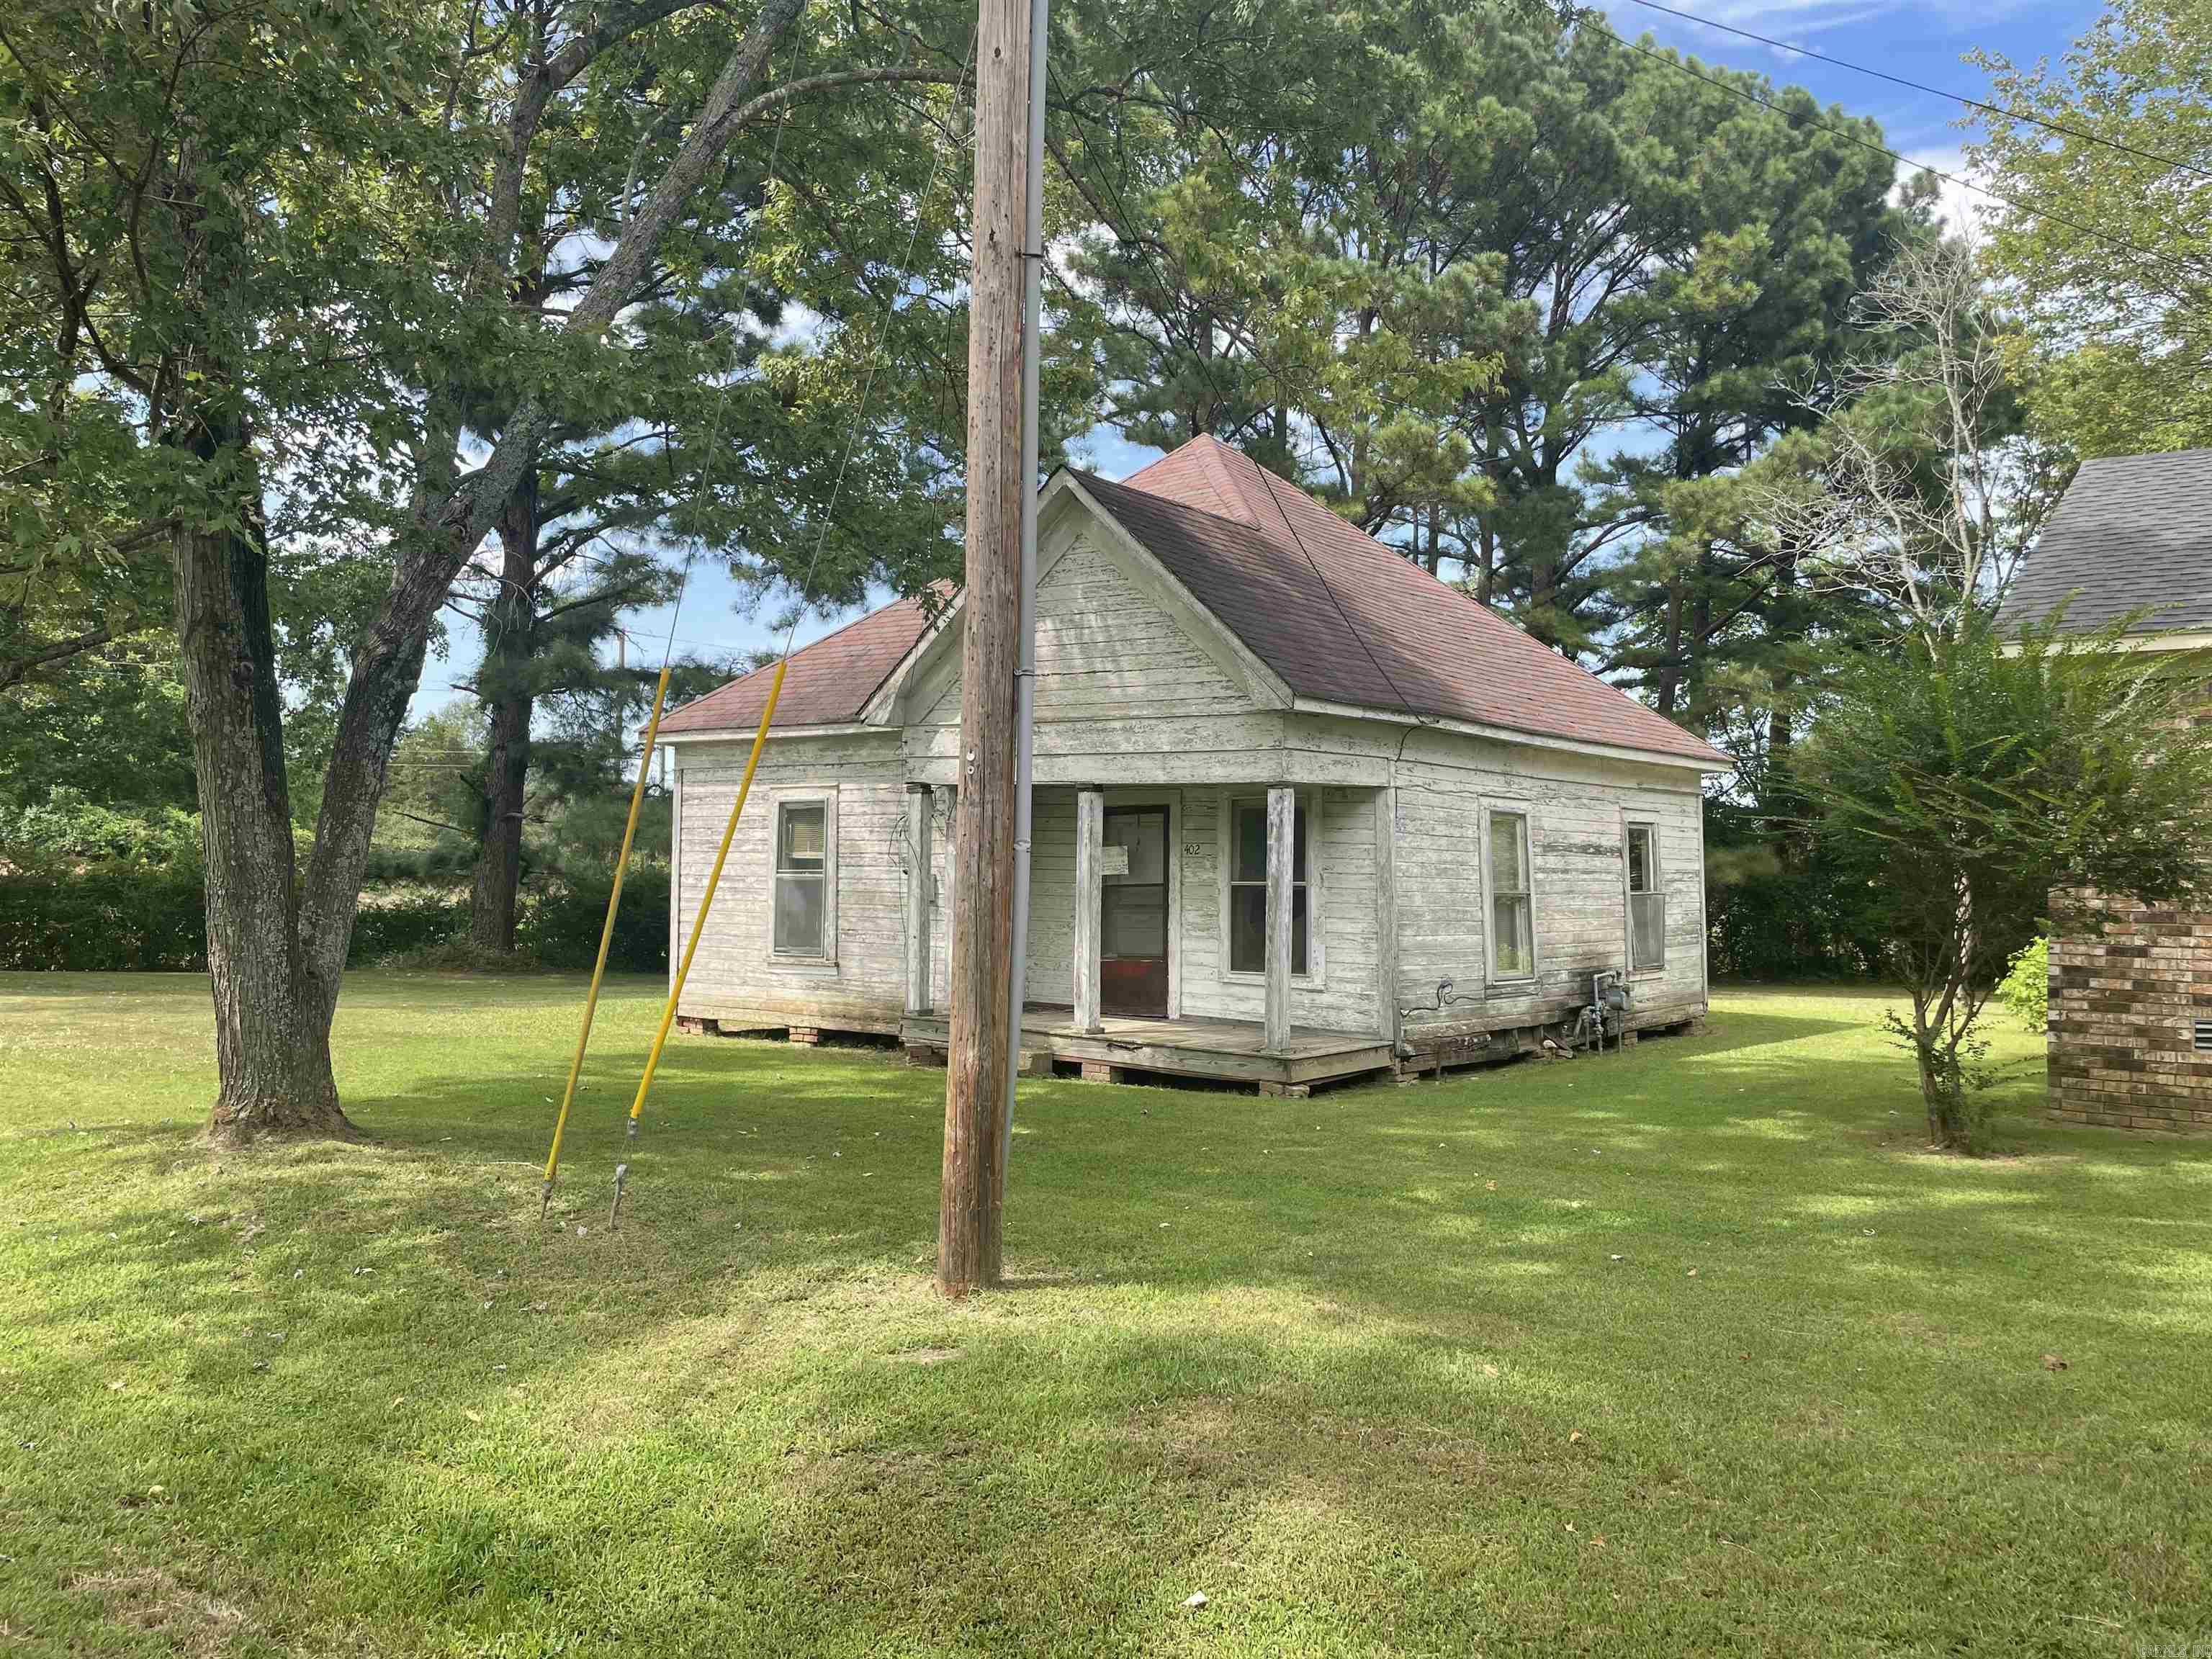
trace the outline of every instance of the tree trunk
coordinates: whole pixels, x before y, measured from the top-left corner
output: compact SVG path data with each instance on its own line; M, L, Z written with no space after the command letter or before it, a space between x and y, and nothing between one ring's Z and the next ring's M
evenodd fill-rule
M219 1087L209 1124L211 1134L242 1141L270 1133L351 1134L339 1106L328 1047L329 1017L307 984L298 927L298 893L266 582L266 555L257 526L248 533L182 526L173 534L177 629L192 735L202 824L209 963L216 1026Z
M1682 664L1683 598L1679 576L1669 584L1667 605L1663 656L1653 676L1654 704L1658 713L1671 719L1674 714L1681 686Z
M499 524L502 560L501 587L487 617L485 660L478 676L478 690L490 711L485 789L485 814L471 898L471 941L483 950L507 955L514 950L525 804L534 702L531 684L536 613L537 481L533 471L514 494Z

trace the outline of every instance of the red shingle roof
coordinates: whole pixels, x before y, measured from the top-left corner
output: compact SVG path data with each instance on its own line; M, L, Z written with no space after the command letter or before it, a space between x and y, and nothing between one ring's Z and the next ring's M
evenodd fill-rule
M1301 697L1431 715L1565 739L1682 757L1725 768L1726 756L1347 523L1301 489L1208 435L1191 441L1119 484L1079 474L1098 502Z
M1461 720L1561 739L1674 756L1725 768L1727 757L1348 524L1304 492L1211 437L1200 437L1118 484L1077 471L1084 489L1300 697ZM906 599L876 611L793 654L774 726L832 725L853 721L929 626L920 601ZM750 728L757 724L774 671L767 667L720 688L663 720L664 732Z
M845 724L855 720L879 687L926 632L930 623L919 599L903 599L865 616L793 654L772 727ZM750 731L757 726L775 673L771 664L720 687L664 718L659 729L665 733L727 729Z

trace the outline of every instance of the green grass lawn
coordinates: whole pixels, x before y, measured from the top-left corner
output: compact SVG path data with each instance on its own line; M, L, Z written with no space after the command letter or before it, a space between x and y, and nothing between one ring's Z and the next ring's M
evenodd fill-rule
M607 1005L552 1224L538 1222L538 1167L578 1015L578 984L357 975L340 1014L339 1081L371 1144L217 1153L198 1139L213 1073L205 986L189 977L0 977L0 1649L10 1653L690 1653L2182 1652L2212 1633L2212 1146L2046 1127L2025 1073L2007 1107L2004 1157L1974 1163L1927 1154L1905 1066L1874 1029L1883 999L1861 991L1727 993L1704 1034L1607 1056L1277 1102L1212 1092L1024 1084L1006 1231L1011 1287L959 1307L931 1291L944 1082L879 1054L689 1037L671 1049L618 1229L606 1225L621 1120L657 1007L657 986L623 984Z

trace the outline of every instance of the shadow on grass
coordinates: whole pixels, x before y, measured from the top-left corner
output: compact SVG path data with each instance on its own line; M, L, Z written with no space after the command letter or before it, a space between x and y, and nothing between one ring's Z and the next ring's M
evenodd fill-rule
M68 1424L63 1451L0 1454L21 1513L92 1516L88 1544L160 1558L174 1537L261 1540L245 1573L318 1585L319 1626L418 1627L463 1648L526 1627L678 1647L687 1620L739 1648L1053 1645L1042 1634L1173 1618L1199 1563L1226 1582L1316 1538L1410 1593L1382 1600L1368 1635L1433 1650L1509 1605L1523 1636L1547 1637L1595 1569L1559 1519L1595 1510L1649 1528L1651 1561L1606 1581L1628 1607L1659 1593L1717 1647L1741 1639L1742 1575L1710 1533L1775 1540L1761 1569L1792 1592L1894 1609L1904 1595L1850 1529L1855 1504L1911 1515L1881 1483L1943 1482L1954 1413L2017 1388L2055 1389L2035 1359L2046 1328L2106 1346L2122 1375L2172 1316L2176 1280L2205 1260L2203 1147L2023 1127L2023 1158L1975 1164L1923 1155L1903 1062L1823 1048L1849 1021L1729 1012L1705 1035L1608 1055L1291 1101L1039 1081L1022 1091L1006 1217L1012 1293L950 1308L931 1293L944 1077L876 1057L694 1039L673 1048L638 1142L620 1133L643 1048L635 1035L602 1046L574 1122L554 1220L538 1222L538 1170L563 1074L558 1064L467 1069L465 1050L347 1101L376 1144L210 1153L189 1127L131 1125L11 1142L53 1228L24 1242L27 1417ZM2063 1453L2061 1407L2039 1395L1980 1437L1978 1458ZM1512 1540L1481 1571L1421 1577L1423 1534L1466 1525ZM1884 1418L1838 1456L1838 1413L1872 1400ZM615 1162L632 1165L624 1224L603 1224ZM1956 1363L1969 1345L2003 1350L2001 1374ZM1902 1432L1915 1449L1887 1462L1859 1448ZM1616 1462L1593 1443L1645 1437ZM1743 1416L1745 1384L1777 1405Z

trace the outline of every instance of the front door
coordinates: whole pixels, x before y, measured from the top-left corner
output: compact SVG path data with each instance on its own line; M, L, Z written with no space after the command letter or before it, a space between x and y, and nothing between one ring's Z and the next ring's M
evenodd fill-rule
M1169 1006L1168 930L1169 927L1168 855L1169 812L1165 806L1109 809L1104 815L1102 842L1108 850L1102 879L1100 995L1103 1013L1134 1017L1166 1018Z

